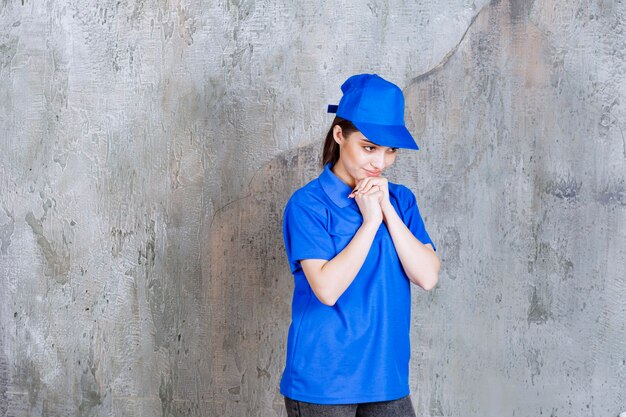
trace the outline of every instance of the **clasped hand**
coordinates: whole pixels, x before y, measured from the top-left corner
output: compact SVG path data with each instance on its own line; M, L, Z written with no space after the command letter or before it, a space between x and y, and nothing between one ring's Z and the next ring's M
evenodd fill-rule
M379 177L368 177L361 180L357 183L349 198L354 198L363 217L363 222L373 222L379 225L384 219L385 210L391 207L389 199L388 182L386 178L378 176Z

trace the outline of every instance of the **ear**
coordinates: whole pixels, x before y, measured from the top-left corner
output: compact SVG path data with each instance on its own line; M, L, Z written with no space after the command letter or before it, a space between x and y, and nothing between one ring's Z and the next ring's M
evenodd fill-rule
M333 137L336 143L340 145L341 145L344 139L344 138L341 126L337 125L336 124L333 128Z

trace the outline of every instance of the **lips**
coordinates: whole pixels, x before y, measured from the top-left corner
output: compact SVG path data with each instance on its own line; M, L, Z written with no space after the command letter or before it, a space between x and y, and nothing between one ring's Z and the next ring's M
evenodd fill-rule
M370 176L379 176L381 173L381 171L370 171L366 169L363 170L366 171L369 177Z

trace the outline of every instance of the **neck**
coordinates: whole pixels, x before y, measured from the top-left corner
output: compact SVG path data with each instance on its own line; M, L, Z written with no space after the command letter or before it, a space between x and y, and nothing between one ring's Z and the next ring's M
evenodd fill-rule
M345 168L340 159L333 166L331 170L335 175L352 188L356 187L356 180L352 177L350 175Z

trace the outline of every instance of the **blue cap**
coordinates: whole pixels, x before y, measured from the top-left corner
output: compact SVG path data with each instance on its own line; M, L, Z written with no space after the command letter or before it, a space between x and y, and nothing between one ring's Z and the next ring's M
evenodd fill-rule
M375 74L360 74L352 76L345 81L341 87L343 95L338 105L328 105L328 113L336 113L337 116L351 121L356 127L368 140L381 146L414 149L419 149L409 131L405 126L404 117L404 95L399 87Z

